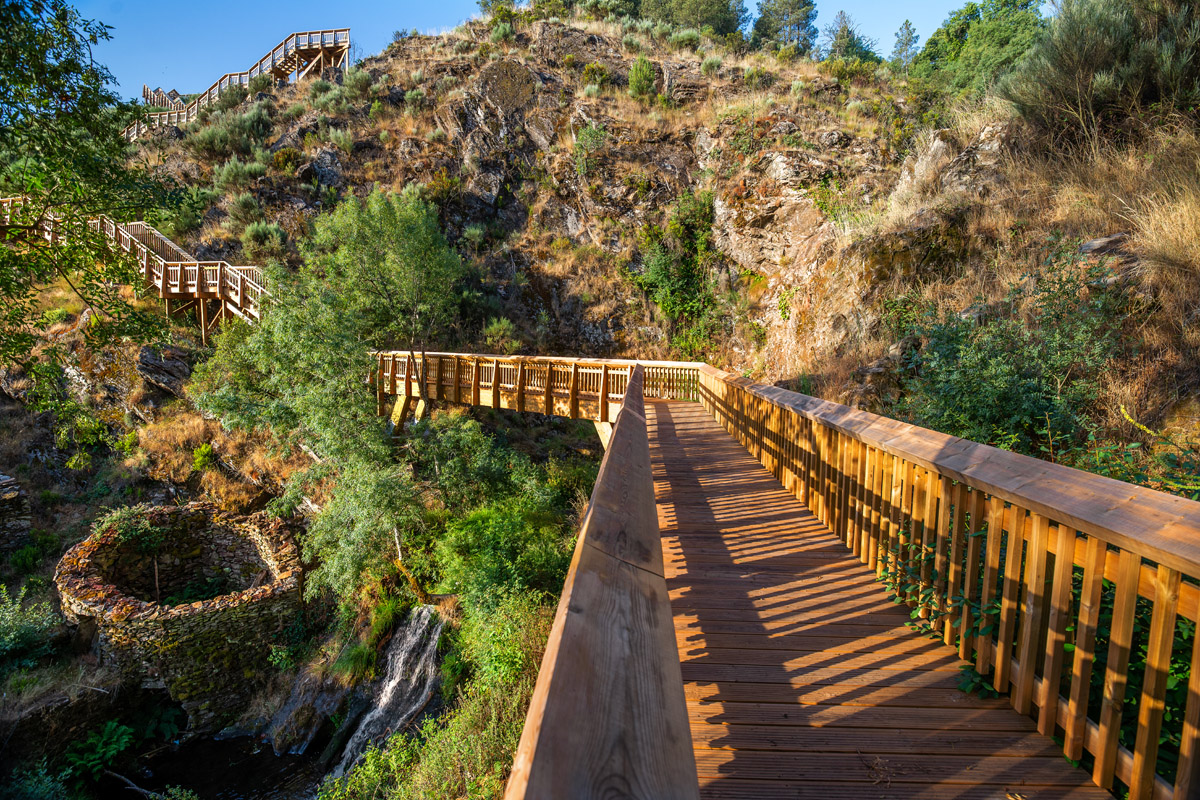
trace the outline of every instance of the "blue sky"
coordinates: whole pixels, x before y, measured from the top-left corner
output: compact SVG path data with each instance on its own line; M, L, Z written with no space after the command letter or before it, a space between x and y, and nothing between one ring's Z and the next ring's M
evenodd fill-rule
M365 0L341 3L311 0L275 3L247 0L208 0L204 2L180 2L173 0L75 0L83 16L99 20L113 27L113 39L99 47L98 57L115 75L125 96L140 97L142 83L188 93L204 90L224 72L244 70L292 31L348 26L362 56L382 51L396 29L436 32L453 27L478 12L475 0L442 0L431 2ZM923 42L963 0L905 3L886 0L818 0L818 26L824 27L839 9L854 16L868 35L879 40L882 55L891 53L895 32L906 18L911 19ZM758 0L747 0L747 6L754 13Z

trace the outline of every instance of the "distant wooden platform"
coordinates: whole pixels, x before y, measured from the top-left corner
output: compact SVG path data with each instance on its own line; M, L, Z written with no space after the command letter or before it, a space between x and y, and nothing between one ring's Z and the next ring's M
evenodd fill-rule
M910 631L908 607L893 604L870 570L698 404L648 400L646 405L659 523L702 797L745 800L764 798L897 798L1031 800L1035 798L1111 798L1085 771L1072 767L1052 740L1037 733L1034 721L1014 711L1005 699L985 700L958 690L960 660L953 648Z

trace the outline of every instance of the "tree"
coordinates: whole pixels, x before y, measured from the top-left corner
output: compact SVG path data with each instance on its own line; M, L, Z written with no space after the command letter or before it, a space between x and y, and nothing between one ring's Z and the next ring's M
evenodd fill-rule
M980 96L997 84L1000 78L1010 72L1042 34L1045 27L1038 0L988 0L983 3L970 2L954 13L930 37L911 65L912 76L931 83L942 90Z
M831 24L822 31L821 53L824 59L840 59L847 60L858 59L871 62L881 61L875 50L878 43L864 34L856 21L846 11L839 11Z
M664 21L679 26L693 28L699 30L710 29L714 35L725 36L741 29L747 24L749 16L743 0L643 0L641 12L645 18Z
M93 345L129 336L144 340L157 330L155 317L138 312L119 296L120 284L141 285L133 260L114 247L103 233L89 229L88 222L104 214L119 219L136 218L171 199L162 183L152 177L144 164L127 167L128 146L121 131L140 114L135 105L121 102L112 90L113 76L92 58L92 46L109 38L108 26L85 19L62 0L21 0L0 4L0 25L6 33L0 43L0 196L17 195L27 198L0 233L5 246L0 248L0 364L33 369L37 336L36 297L41 288L60 279L94 312L93 323L83 331ZM51 244L40 235L53 218L61 239ZM56 364L62 354L50 347L40 352L42 363Z
M800 53L810 53L815 44L818 33L815 23L817 12L814 0L760 0L758 7L759 14L754 26L755 37L762 43L773 43L780 46L795 45Z
M892 61L897 70L903 70L907 76L909 68L918 51L917 45L919 38L911 21L906 19L901 27L895 35L896 40L892 55Z

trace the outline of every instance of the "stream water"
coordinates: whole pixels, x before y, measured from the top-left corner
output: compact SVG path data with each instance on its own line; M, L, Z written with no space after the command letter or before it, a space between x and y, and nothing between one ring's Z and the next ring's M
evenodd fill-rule
M438 683L437 645L444 624L432 605L415 608L405 622L396 630L383 655L382 676L363 698L350 698L349 735L338 759L337 740L329 747L330 736L322 731L324 721L342 705L348 691L307 672L298 677L291 696L260 736L226 739L200 738L146 760L142 774L129 776L146 789L161 791L176 785L193 790L203 800L312 800L326 774L339 777L352 767L369 746L405 729L427 709ZM133 794L115 783L101 789L101 797L128 798ZM363 709L354 721L353 708Z

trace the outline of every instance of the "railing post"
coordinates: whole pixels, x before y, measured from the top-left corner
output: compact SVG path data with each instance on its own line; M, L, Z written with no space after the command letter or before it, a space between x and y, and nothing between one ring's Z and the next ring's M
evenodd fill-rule
M516 382L516 408L518 412L524 412L525 408L525 383L526 379L525 368L525 360L523 359L518 362Z
M608 395L609 397L609 369L607 364L603 364L601 368L601 375L599 391L599 403L598 420L601 422L609 422Z
M480 359L472 357L471 362L471 405L476 406L480 405Z
M545 415L549 416L553 415L553 390L554 366L552 362L547 362L546 369L544 403L543 411Z
M491 388L491 407L498 410L501 406L500 385L499 379L500 373L500 363L499 359L492 359L492 375L490 384Z
M569 417L572 419L578 419L579 413L579 401L578 397L579 389L579 366L577 361L572 362L569 390Z

